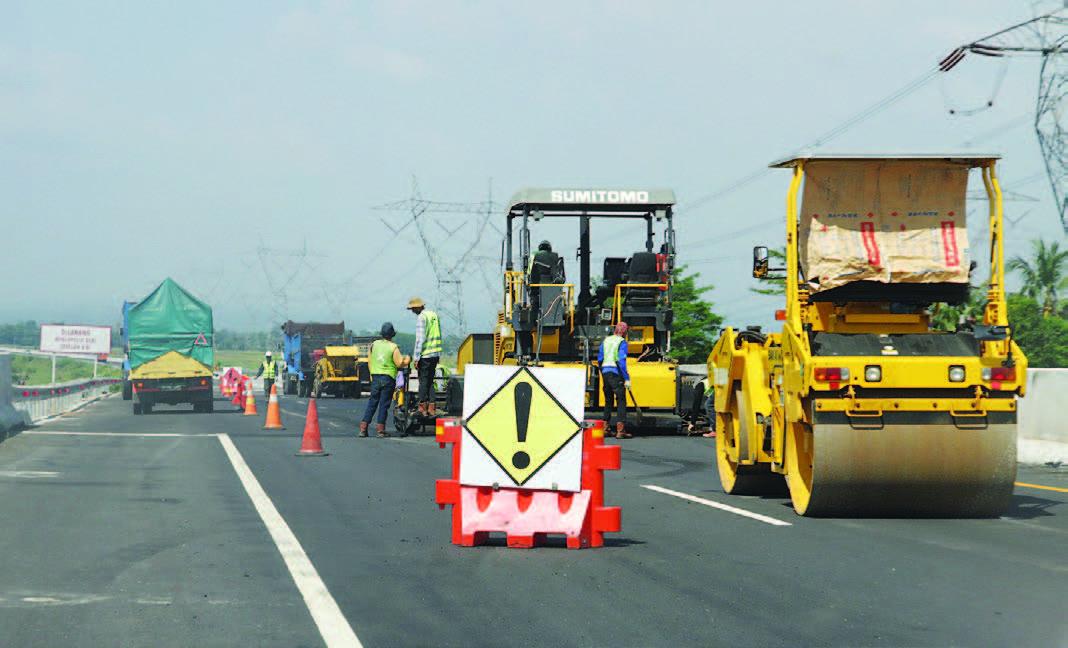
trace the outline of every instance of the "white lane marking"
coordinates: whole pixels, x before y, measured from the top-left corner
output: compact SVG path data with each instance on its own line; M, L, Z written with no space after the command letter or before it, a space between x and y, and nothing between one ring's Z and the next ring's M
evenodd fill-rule
M641 487L650 490L673 496L689 501L707 506L766 523L775 526L791 526L791 523L753 512L692 495L650 484L642 484Z
M24 430L19 435L63 436L86 436L146 438L201 437L215 437L218 435L211 433L136 433L114 432L92 432L70 431L48 430Z
M362 647L361 643L293 532L277 510L227 433L219 433L218 437L240 480L275 543L317 626L324 641L328 647Z
M32 479L37 478L45 478L56 477L61 473L52 471L31 471L9 470L0 470L0 478L8 477L9 478L28 478Z

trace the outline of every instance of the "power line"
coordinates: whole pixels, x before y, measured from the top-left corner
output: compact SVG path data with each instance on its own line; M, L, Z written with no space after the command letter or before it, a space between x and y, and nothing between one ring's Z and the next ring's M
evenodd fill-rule
M456 325L455 331L466 332L467 328L465 316L463 282L471 266L481 258L474 254L481 243L490 219L499 206L493 200L492 181L489 182L486 200L475 203L447 202L423 199L417 180L413 175L410 197L377 206L372 209L390 212L408 212L408 219L396 227L386 219L381 220L394 234L394 238L410 227L417 233L436 280L438 297L438 310ZM448 234L443 240L430 234L426 217L427 213L450 214L478 214L476 221L464 220L452 229L439 220L433 222ZM446 258L442 251L444 240L450 239L469 226L473 226L473 234L461 253L451 258Z

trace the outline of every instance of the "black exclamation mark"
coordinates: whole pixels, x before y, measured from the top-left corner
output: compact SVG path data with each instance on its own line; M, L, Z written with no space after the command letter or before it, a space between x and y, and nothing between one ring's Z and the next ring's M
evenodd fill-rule
M526 443L532 397L532 389L530 383L517 383L514 388L514 397L517 437L518 443ZM530 457L525 451L517 451L512 458L513 466L518 469L525 469L530 463Z

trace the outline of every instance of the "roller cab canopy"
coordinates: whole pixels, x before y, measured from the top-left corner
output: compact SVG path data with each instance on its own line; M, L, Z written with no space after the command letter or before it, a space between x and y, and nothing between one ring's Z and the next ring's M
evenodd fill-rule
M800 268L810 291L814 294L862 281L880 284L936 284L960 296L969 279L969 256L966 216L966 194L969 172L971 168L991 166L1000 157L992 154L956 153L854 154L824 153L791 157L771 163L772 168L802 168L804 180L797 223Z
M168 277L149 295L130 309L128 315L129 358L131 370L173 352L211 368L214 362L213 339L213 316L211 307L198 299Z
M676 202L674 193L671 189L642 188L525 188L515 193L510 200L508 210L509 216L520 216L525 212L538 212L545 216L562 215L569 216L584 212L604 212L619 216L633 215L643 217L652 212L667 212Z

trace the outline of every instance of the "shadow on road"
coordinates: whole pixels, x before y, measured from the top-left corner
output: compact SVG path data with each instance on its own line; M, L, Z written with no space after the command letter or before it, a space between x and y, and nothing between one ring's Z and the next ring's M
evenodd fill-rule
M1009 508L1001 517L1011 519L1022 520L1053 516L1056 514L1048 510L1055 506L1064 504L1064 502L1026 495L1014 495Z

